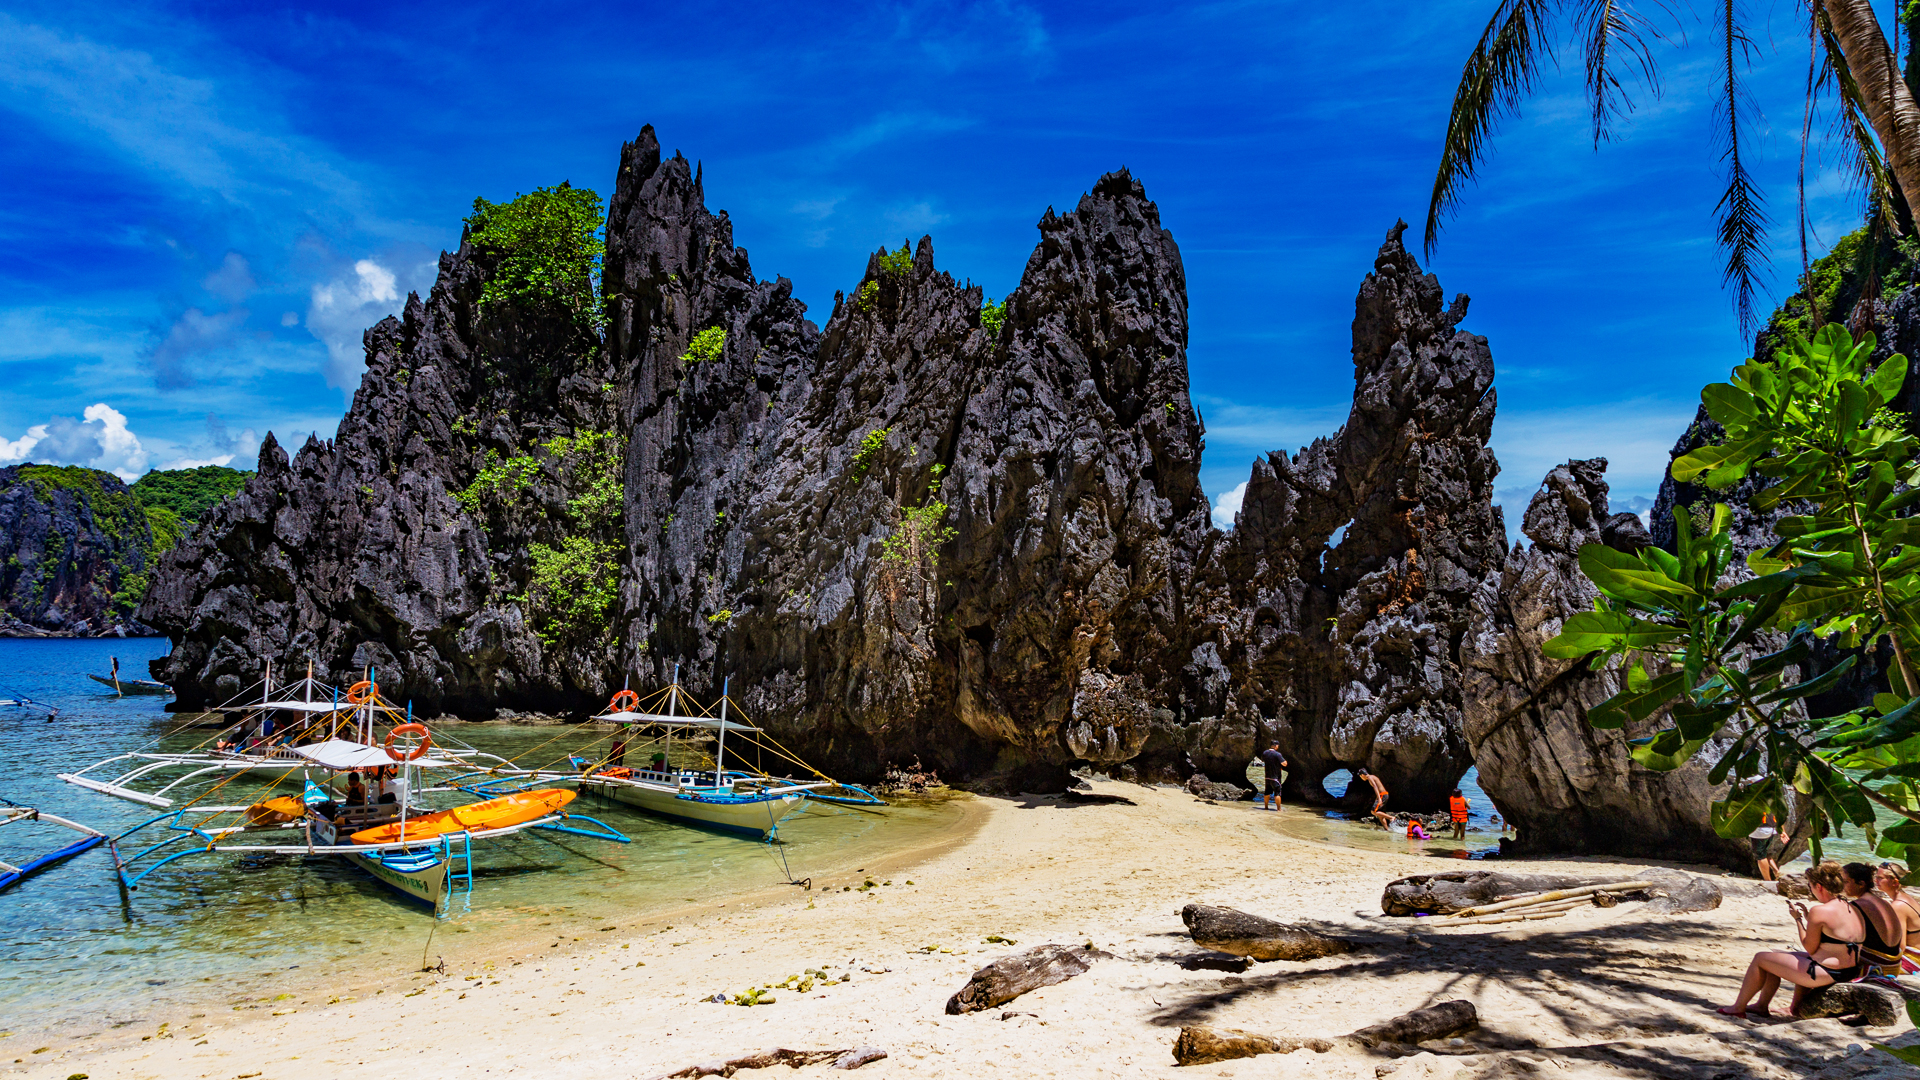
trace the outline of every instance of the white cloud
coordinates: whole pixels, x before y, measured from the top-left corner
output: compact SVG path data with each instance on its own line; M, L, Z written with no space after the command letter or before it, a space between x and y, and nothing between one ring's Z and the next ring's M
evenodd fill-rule
M244 307L209 315L198 308L188 308L171 326L166 337L155 347L151 357L156 384L163 390L185 389L194 385L196 381L185 362L189 358L226 347L234 343L249 314Z
M0 437L0 465L33 460L54 464L83 465L111 472L128 482L138 479L144 472L149 457L138 437L128 428L126 416L105 403L96 403L83 410L84 421L77 422L69 417L54 417L47 424L33 425L21 438L9 440Z
M1212 508L1212 518L1216 527L1225 530L1233 529L1235 516L1240 512L1249 481L1243 480L1235 487L1222 493L1215 501Z
M361 259L353 265L353 276L314 286L306 319L308 330L327 347L328 357L324 372L328 385L349 390L358 383L358 372L364 361L362 336L366 329L386 316L394 313L400 301L396 273L371 259Z
M207 466L227 466L234 458L234 454L223 454L208 458L178 458L170 460L159 467L165 470L189 469Z
M256 283L247 260L237 252L229 251L218 268L203 279L202 286L211 294L229 303L236 303L244 299L256 289Z
M0 465L6 465L24 461L37 445L48 437L48 426L43 424L28 428L26 433L18 439L8 441L0 437Z

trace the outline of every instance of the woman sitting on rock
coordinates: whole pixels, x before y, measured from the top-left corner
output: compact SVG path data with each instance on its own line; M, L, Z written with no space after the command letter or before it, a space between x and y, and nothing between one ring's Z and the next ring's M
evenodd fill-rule
M1879 864L1874 873L1875 884L1888 899L1894 910L1900 916L1906 931L1899 974L1912 974L1920 971L1920 905L1913 896L1904 890L1903 879L1907 871L1898 863L1887 861Z
M1867 934L1865 915L1844 897L1845 877L1840 863L1826 860L1808 870L1805 877L1816 901L1811 908L1789 902L1789 909L1801 931L1803 951L1761 951L1754 956L1733 1004L1716 1010L1728 1016L1769 1015L1770 1003L1782 980L1795 984L1794 1006L1798 1005L1802 990L1823 988L1856 979L1863 972L1859 949Z

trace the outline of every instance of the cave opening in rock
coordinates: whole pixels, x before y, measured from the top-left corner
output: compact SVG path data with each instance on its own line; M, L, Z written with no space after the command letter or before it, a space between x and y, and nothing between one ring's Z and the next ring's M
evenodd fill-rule
M1321 781L1321 787L1328 795L1337 800L1345 797L1348 788L1354 778L1353 772L1346 769L1337 769L1323 777Z

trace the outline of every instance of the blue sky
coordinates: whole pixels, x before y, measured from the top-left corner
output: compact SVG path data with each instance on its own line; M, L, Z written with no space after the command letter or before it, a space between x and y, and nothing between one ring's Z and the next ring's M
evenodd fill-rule
M665 144L703 162L710 206L727 209L760 277L788 276L820 321L876 246L931 232L941 267L1000 296L1016 283L1048 205L1067 210L1103 171L1130 166L1182 246L1190 285L1193 395L1209 427L1202 482L1225 518L1256 454L1297 447L1343 423L1352 391L1349 332L1354 292L1396 216L1420 224L1452 90L1492 0L1419 4L1029 5L1015 2L733 6L715 5L102 5L10 4L0 22L0 460L71 460L123 472L213 460L250 466L260 436L331 435L359 377L359 331L425 288L476 194L495 199L564 180L608 192L621 143L651 121ZM1568 457L1609 456L1617 501L1649 500L1701 387L1745 356L1710 236L1719 162L1710 148L1714 42L1691 21L1657 50L1664 86L1596 153L1573 55L1513 123L1431 264L1447 289L1474 297L1465 327L1492 338L1501 403L1494 439L1510 526L1547 469ZM1755 149L1776 225L1776 298L1799 263L1792 208L1805 43L1791 4L1753 4ZM1817 152L1808 170L1815 233L1824 248L1857 221L1857 204Z

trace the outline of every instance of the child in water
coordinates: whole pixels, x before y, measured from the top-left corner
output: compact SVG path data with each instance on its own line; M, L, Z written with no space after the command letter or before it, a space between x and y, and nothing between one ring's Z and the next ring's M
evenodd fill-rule
M1423 828L1418 818L1409 817L1407 825L1407 838L1411 840L1422 840L1429 839L1430 835Z

